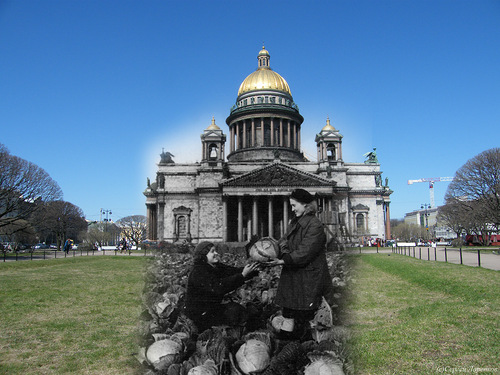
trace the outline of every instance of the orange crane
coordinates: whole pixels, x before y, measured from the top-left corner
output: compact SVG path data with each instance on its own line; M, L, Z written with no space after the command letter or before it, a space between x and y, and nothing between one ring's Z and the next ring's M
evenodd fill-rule
M454 177L439 177L435 178L424 178L413 180L408 180L408 185L415 183L425 182L429 182L430 200L430 204L431 208L435 208L434 191L434 184L435 182L444 181L452 181Z

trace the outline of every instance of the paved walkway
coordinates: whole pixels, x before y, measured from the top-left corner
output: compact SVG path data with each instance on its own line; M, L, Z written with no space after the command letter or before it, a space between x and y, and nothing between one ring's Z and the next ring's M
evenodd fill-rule
M462 249L461 255L459 249L454 248L436 247L438 248L416 247L407 247L402 249L398 249L398 253L420 259L425 260L446 262L456 264L464 264L464 265L477 267L478 266L494 270L500 270L500 251L496 250L498 254L486 253L483 252L478 255L478 251L471 248ZM392 250L384 250L384 252L392 252Z

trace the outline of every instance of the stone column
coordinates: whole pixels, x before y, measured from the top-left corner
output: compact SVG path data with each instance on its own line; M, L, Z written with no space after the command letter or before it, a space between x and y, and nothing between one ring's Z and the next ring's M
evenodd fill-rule
M186 230L187 230L186 236L188 241L190 242L192 238L190 230L191 224L191 213L188 213L187 216Z
M165 236L164 225L164 211L165 203L161 201L158 205L157 226L157 230L158 240L163 240Z
M299 148L297 146L297 125L295 121L293 124L293 144L294 142L293 148L295 149Z
M264 122L264 118L261 118L261 145L264 146L265 146L265 135Z
M238 242L242 242L243 240L243 206L242 197L239 196L238 199Z
M273 228L274 228L273 217L273 207L272 196L269 196L268 199L268 236L270 237L274 237Z
M279 146L283 147L283 119L280 119L280 125L279 134L280 132L279 136L280 140L279 138Z
M147 238L151 240L155 240L156 238L154 231L155 226L156 228L155 217L155 210L153 205L149 204L146 205L147 209L147 229L148 233L147 234Z
M391 230L390 217L390 213L389 202L386 202L385 205L385 239L387 240L391 238Z
M251 147L255 147L255 122L253 117L251 120L251 140L250 145Z
M222 234L223 242L227 242L228 240L227 229L228 225L227 208L227 202L225 198L223 196L222 199L222 206L223 226L222 230L223 232Z
M252 220L253 226L252 231L252 235L257 235L258 233L258 197L254 196L253 198L252 215Z
M246 130L246 120L243 120L243 135L242 139L243 141L242 148L246 148L247 147Z
M287 147L288 147L292 148L291 141L291 123L289 119L288 121L288 125L287 142Z
M297 148L300 152L301 146L301 138L300 129L300 125L298 125L297 128Z
M234 137L234 127L232 123L230 126L230 152L234 152L234 144L235 146Z
M271 132L270 136L270 140L271 146L275 146L274 141L274 120L271 116L270 123L270 132Z
M235 123L236 129L236 149L240 149L240 133L239 126L238 122Z

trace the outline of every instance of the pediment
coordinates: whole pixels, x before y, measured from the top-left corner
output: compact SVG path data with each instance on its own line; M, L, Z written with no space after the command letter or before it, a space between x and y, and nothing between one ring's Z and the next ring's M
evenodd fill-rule
M365 205L361 204L358 204L353 207L352 208L353 211L369 211L369 207Z
M240 176L228 180L222 183L222 186L233 187L301 187L314 186L331 187L337 184L335 181L329 180L307 172L302 171L282 163L274 163L264 167L259 168Z
M205 132L204 136L207 137L220 137L222 135L220 131L216 132L218 131L211 131L209 132Z

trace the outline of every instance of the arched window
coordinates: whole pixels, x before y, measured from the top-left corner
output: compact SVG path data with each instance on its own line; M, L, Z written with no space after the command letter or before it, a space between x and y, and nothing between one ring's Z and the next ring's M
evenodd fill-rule
M328 145L327 143L327 159L331 161L336 160L336 151L335 146L333 143L329 143Z
M179 216L178 219L177 226L178 224L177 230L178 236L181 238L185 238L187 233L186 217L184 216Z
M364 214L360 213L359 212L356 216L356 226L357 230L364 230L364 226L365 220Z

